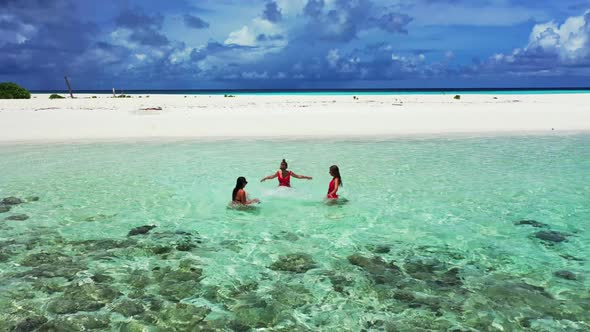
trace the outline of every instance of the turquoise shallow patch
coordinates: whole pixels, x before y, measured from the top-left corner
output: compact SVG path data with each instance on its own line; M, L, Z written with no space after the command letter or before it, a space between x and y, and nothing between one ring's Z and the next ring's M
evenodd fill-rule
M0 214L0 331L29 326L99 326L103 330L127 328L182 329L188 326L223 330L261 328L276 330L335 330L490 329L519 330L527 327L550 331L585 331L590 327L590 288L588 260L590 247L590 136L584 135L555 136L309 141L193 141L44 145L0 145L0 199L11 196L31 200ZM237 176L248 178L247 192L263 202L253 210L242 211L227 208ZM294 172L314 177L312 181L292 179L293 189L277 188L276 180L260 183L259 178L275 172L284 157ZM330 179L328 167L339 164L345 186L339 194L348 201L334 206L323 201ZM158 226L145 234L126 235L134 228L146 225ZM12 215L28 215L27 220L4 220Z

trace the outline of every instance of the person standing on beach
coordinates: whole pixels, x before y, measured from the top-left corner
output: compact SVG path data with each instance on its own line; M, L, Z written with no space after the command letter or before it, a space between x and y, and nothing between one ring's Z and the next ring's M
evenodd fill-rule
M338 195L337 194L339 187L343 185L341 176L337 165L332 165L329 169L329 174L333 177L329 185L327 196L328 199L338 199Z
M288 170L288 165L285 159L283 159L280 165L280 169L275 173L271 175L265 177L261 179L261 182L271 179L273 179L278 177L279 187L283 186L286 187L290 187L290 180L291 176L298 179L306 179L310 180L313 178L309 176L299 175L293 172Z
M238 177L237 180L235 188L233 189L232 196L232 204L241 205L249 205L255 203L260 203L260 200L256 198L252 200L247 200L247 195L244 189L247 183L247 181L245 177Z

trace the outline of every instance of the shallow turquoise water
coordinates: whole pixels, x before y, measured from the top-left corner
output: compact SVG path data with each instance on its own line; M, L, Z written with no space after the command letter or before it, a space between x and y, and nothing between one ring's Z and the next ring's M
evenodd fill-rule
M232 330L254 329L315 331L494 330L582 331L590 329L590 283L588 279L590 248L590 138L586 135L559 136L400 139L359 141L255 141L106 143L54 145L0 145L0 197L39 197L38 201L25 202L0 215L0 332L23 326L37 326L46 331L93 326L100 330ZM236 176L248 177L247 193L263 202L251 212L227 209ZM277 170L281 158L286 158L294 172L315 177L312 181L292 179L293 190L278 190L275 180L260 184L259 179ZM329 181L328 166L339 164L345 186L339 194L349 202L330 206L323 201ZM563 242L542 241L535 233L554 231L565 237ZM149 234L127 237L129 230L142 225L157 225ZM17 213L31 217L25 221L2 220ZM520 220L534 220L547 226L514 225ZM553 274L558 271L570 271L571 280Z

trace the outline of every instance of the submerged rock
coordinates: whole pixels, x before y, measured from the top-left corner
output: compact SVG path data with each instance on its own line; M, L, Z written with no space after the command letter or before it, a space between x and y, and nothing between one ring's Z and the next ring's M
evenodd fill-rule
M63 316L44 324L38 331L43 332L52 332L75 331L102 330L108 330L110 323L110 319L108 315L80 314L75 315Z
M95 273L91 278L94 282L99 283L109 283L113 281L115 279L103 273Z
M88 217L83 219L85 221L91 222L96 221L102 221L110 219L115 217L119 214L114 213L116 214L109 214L111 215L105 214L100 214L93 216Z
M123 299L114 305L112 311L119 313L126 317L131 317L142 313L145 311L144 307L140 302L128 299Z
M144 325L138 321L132 320L133 321L125 322L121 322L118 327L117 331L122 332L142 332L147 331L149 330L148 326Z
M416 279L427 281L433 279L435 275L435 271L441 269L443 265L440 261L433 259L428 259L426 260L413 258L405 262L404 267L405 271L411 276Z
M460 271L459 268L455 267L447 271L442 275L443 276L434 282L440 286L446 287L453 286L459 286L463 285L463 283L462 279L459 275Z
M372 253L381 254L389 253L391 250L391 246L387 245L378 245L371 249Z
M397 290L399 291L395 291L393 295L393 298L399 301L406 302L412 302L415 300L415 296L411 291L405 290Z
M5 220L18 221L23 221L29 219L29 216L25 214L19 214L17 215L13 215L6 218L5 219Z
M156 255L163 255L171 252L173 249L172 247L164 245L156 245L149 247L149 251L150 251Z
M353 284L352 280L346 277L346 276L334 274L333 272L329 272L328 277L331 283L334 290L335 291L341 293L345 293L345 288L349 286L352 286Z
M200 330L199 326L211 311L209 308L202 306L197 306L187 303L178 303L174 306L170 306L163 311L162 319L165 323L165 326L171 327L177 331L189 331Z
M522 220L514 223L516 225L529 225L536 228L545 228L550 226L544 223L538 222L534 220Z
M98 240L90 240L69 242L74 246L83 250L84 251L95 252L103 250L109 250L126 248L135 246L137 243L137 241L133 239L118 240L110 239L102 239Z
M193 296L193 294L197 293L200 288L200 280L202 276L202 269L192 266L188 266L188 264L182 266L178 269L172 269L171 267L167 267L160 269L154 271L154 277L159 282L160 294L165 298L171 301L178 301Z
M137 269L139 270L134 270L128 273L127 275L126 282L134 288L141 289L145 288L146 287L152 283L152 281L147 270L141 270Z
M177 244L176 249L176 250L181 251L190 251L198 246L192 243L192 241L188 240L186 241L184 241Z
M27 256L21 261L21 265L25 266L32 267L38 266L46 264L64 264L72 262L72 258L66 255L56 252L43 252L31 254Z
M70 281L74 279L77 273L87 269L86 267L75 262L66 260L58 263L49 264L43 264L36 266L32 269L18 274L18 276L25 277L29 277L37 279L42 278L64 278Z
M16 205L24 203L25 202L21 199L16 197L5 197L0 203L4 205Z
M310 291L302 285L298 284L288 284L276 283L273 288L268 294L273 303L277 303L281 305L281 307L290 310L309 304L314 300L314 298Z
M68 279L61 277L57 277L49 279L38 279L33 283L33 287L38 290L49 294L53 294L59 292L63 292L68 283Z
M534 292L543 296L549 299L553 299L553 296L546 291L544 287L532 285L524 282L520 282L515 284L515 288L519 288L527 291Z
M497 277L490 278L481 285L486 285L478 291L478 296L482 296L488 298L486 308L490 312L501 312L510 315L528 312L541 314L545 316L561 317L565 314L562 300L557 300L542 287L531 285L524 282L517 282L510 280L511 276L505 276L506 280L498 280ZM482 317L477 317L477 322L483 324ZM483 325L479 329L486 330ZM492 323L490 321L485 323Z
M152 229L158 227L154 225L145 225L143 226L137 227L129 231L128 235L126 236L132 236L141 235L149 233Z
M170 248L170 252L174 248L179 251L190 251L196 248L202 241L198 234L199 233L192 234L188 232L182 231L176 231L174 232L159 232L151 234L151 238L158 243L162 243L166 246Z
M26 198L27 202L35 202L40 200L41 199L37 196L31 196Z
M12 206L6 205L0 205L0 213L5 213L10 211L11 207Z
M560 258L561 257L567 260L579 262L583 262L585 260L581 258L580 258L567 254L560 254Z
M118 291L111 287L103 284L86 283L81 285L73 284L67 287L63 295L48 303L47 311L58 314L63 314L74 313L80 311L95 311L103 307L121 295Z
M27 332L36 330L38 328L44 324L48 321L46 317L40 316L33 316L27 318L16 325L12 330L14 332Z
M554 275L561 278L569 280L577 280L577 279L576 275L572 272L565 270L562 270L554 272Z
M279 260L270 265L270 269L274 270L283 271L293 272L298 273L304 273L311 269L315 267L316 265L311 256L307 254L301 253L295 253L279 257Z
M236 319L234 324L231 325L235 326L238 325L243 332L246 327L250 327L251 328L244 331L252 331L258 328L267 328L272 327L281 321L292 319L290 313L287 311L282 311L279 305L270 304L263 300L260 300L257 306L248 305L240 306L236 308L233 308L232 312Z
M401 275L401 271L399 267L392 263L385 262L381 257L377 256L370 258L365 257L359 254L354 254L348 257L348 261L352 264L360 267L368 273L371 277L377 284L381 284L393 282L398 280Z
M281 231L279 234L273 235L273 239L280 240L285 240L293 242L299 240L299 236L293 232Z
M166 299L173 302L177 302L183 299L188 298L192 296L199 290L200 286L199 282L195 280L180 281L168 280L164 280L159 284L160 288L159 294L163 296Z
M539 239L548 242L552 242L557 243L565 241L567 241L567 236L570 236L567 234L555 231L541 231L536 233L535 232L534 236Z

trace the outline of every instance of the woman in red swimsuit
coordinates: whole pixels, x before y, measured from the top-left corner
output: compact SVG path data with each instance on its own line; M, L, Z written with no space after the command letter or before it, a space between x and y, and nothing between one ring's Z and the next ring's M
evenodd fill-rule
M338 192L339 187L343 185L341 177L338 166L334 165L332 165L329 169L329 173L333 178L329 184L329 190L328 188L327 198L330 199L338 199L337 190Z
M280 165L280 170L273 174L265 177L261 179L261 182L271 179L278 178L279 183L279 187L283 186L290 187L290 180L291 176L298 179L306 179L310 180L313 178L309 176L298 175L291 171L287 171L288 165L285 159L283 159Z

